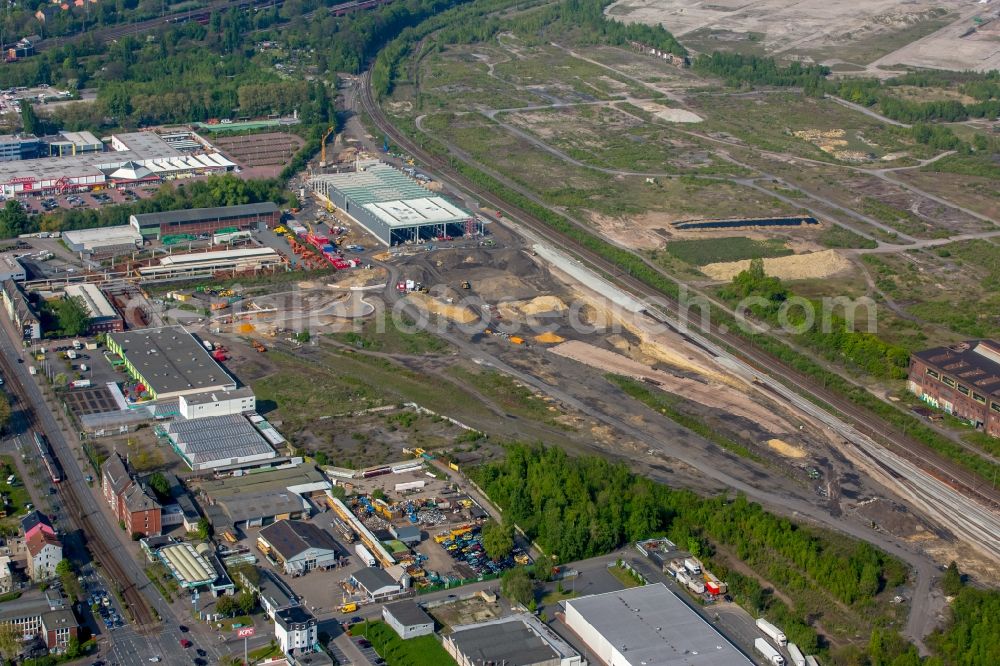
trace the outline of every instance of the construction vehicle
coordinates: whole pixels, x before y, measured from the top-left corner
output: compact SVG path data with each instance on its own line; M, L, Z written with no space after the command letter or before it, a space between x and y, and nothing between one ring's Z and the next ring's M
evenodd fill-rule
M258 353L262 353L267 351L267 348L263 344L256 340L252 340L252 344L254 348Z
M471 285L469 281L465 280L467 281L462 281L461 285L462 289L467 290L471 289Z
M340 606L339 610L343 613L352 613L358 611L358 604L355 602L350 602L344 604Z
M325 168L327 164L326 157L326 144L328 137L335 131L333 126L327 128L321 139L321 153L320 168Z

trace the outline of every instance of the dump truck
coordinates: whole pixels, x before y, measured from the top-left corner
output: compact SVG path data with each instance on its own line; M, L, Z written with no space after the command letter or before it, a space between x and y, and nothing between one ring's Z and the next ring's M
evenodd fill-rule
M756 622L758 629L773 640L780 646L785 646L787 643L787 639L784 633L777 627L765 619L763 618L758 618Z
M762 638L756 638L754 644L755 650L763 656L773 666L784 666L785 661L782 655L766 640Z

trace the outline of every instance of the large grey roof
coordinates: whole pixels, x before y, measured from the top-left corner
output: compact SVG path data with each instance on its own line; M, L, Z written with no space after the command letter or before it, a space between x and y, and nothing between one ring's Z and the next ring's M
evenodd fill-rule
M276 455L275 451L250 422L243 415L224 415L193 420L178 419L169 423L166 430L178 449L192 466L218 461L270 454Z
M473 663L506 663L524 666L557 660L561 657L554 649L520 620L486 624L455 631L450 638L465 657Z
M912 355L928 365L948 375L979 393L996 398L1000 396L1000 342L989 340L970 340L947 347L938 347L916 352Z
M660 583L565 601L568 622L570 608L574 609L606 640L616 646L627 645L627 656L631 664L649 663L661 665L708 666L747 666L752 663L712 626L664 585Z
M197 340L180 325L107 334L109 338L122 349L122 353L150 385L149 387L158 394L201 392L214 389L235 388L237 383L226 373Z
M194 222L205 220L223 219L241 217L252 215L263 215L274 214L278 212L278 206L272 202L262 202L264 203L246 204L233 206L210 208L200 208L133 215L139 227L157 227L163 224Z
M294 558L305 551L311 548L323 549L335 552L339 550L336 542L330 534L312 523L295 520L281 520L263 528L258 535L265 540L286 560Z

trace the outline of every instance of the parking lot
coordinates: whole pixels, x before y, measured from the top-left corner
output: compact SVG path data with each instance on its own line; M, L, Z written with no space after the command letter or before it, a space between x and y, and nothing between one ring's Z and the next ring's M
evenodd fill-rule
M70 210L75 209L99 208L108 205L130 203L143 198L150 198L156 191L157 187L142 187L133 189L116 189L110 188L105 190L40 197L31 195L20 195L17 199L29 214L36 214L54 211L58 209Z

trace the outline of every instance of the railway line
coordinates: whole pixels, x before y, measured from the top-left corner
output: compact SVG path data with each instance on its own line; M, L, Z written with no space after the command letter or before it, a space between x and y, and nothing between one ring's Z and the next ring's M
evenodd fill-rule
M36 407L22 384L22 368L14 367L7 353L0 353L0 368L5 379L5 388L22 419L26 428L47 438L51 448L50 453L63 473L58 487L58 492L71 520L83 534L83 541L95 560L102 566L108 579L117 585L119 591L133 617L136 632L148 632L160 626L142 593L114 555L99 524L104 519L99 513L87 512L79 495L83 482L82 475L60 431L54 432L44 424L36 412ZM0 335L6 335L6 331L0 328Z
M937 523L956 532L956 536L1000 562L1000 492L982 479L959 466L941 458L926 446L906 436L839 394L817 384L814 379L784 364L761 350L749 346L744 338L712 325L701 334L688 330L680 332L732 366L751 373L789 402L822 422L839 436L886 486L895 489ZM677 302L629 275L623 275L618 267L537 219L469 181L446 161L426 151L393 126L372 96L369 71L360 78L360 102L376 126L405 150L460 189L472 195L487 206L503 211L506 216L557 247L565 248L593 267L615 277L617 284L634 294L658 304L658 308L648 307L646 315L671 327L680 309ZM819 407L821 402L831 406L837 415Z

